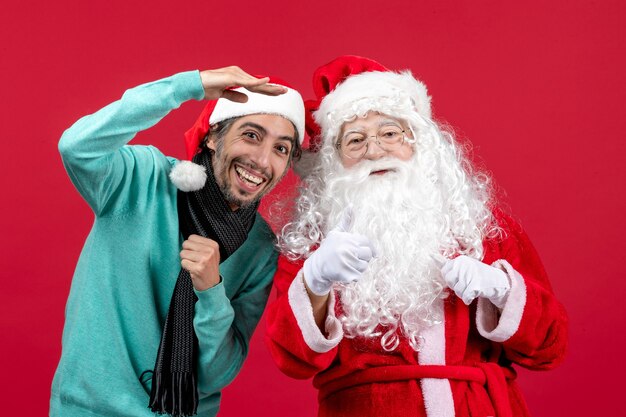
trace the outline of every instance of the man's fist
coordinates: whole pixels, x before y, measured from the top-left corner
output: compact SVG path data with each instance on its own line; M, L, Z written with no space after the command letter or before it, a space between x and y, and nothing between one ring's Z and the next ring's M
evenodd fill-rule
M220 256L218 243L210 239L195 235L190 235L188 239L183 242L182 249L180 253L182 268L188 271L191 276L193 285L196 290L201 291L205 290L214 286L220 282L219 267Z

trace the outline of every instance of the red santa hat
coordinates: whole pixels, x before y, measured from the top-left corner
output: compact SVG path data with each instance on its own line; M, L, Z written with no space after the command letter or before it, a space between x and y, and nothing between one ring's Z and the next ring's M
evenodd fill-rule
M194 124L185 134L186 153L190 161L181 161L170 171L170 178L177 188L184 192L194 191L202 188L206 180L206 175L204 167L190 162L194 155L200 151L199 145L210 131L210 126L230 118L256 114L270 114L282 116L293 123L298 134L300 144L302 144L305 134L305 127L304 104L301 95L282 80L270 76L270 83L287 87L287 93L275 96L271 96L250 91L242 87L233 89L246 95L249 99L244 103L235 102L223 98L209 101Z
M307 131L313 142L309 147L314 149L324 141L335 140L343 123L357 116L365 116L370 110L401 118L407 118L412 112L426 118L431 118L430 98L425 85L414 77L409 70L398 72L391 71L376 61L364 57L347 55L339 57L316 70L313 77L313 86L317 99L305 102Z

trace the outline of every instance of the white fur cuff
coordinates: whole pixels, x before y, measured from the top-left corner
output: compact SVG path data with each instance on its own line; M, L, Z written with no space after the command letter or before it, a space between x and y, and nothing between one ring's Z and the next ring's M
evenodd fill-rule
M323 335L315 322L311 303L303 281L303 274L301 270L296 277L290 286L288 292L288 297L289 303L302 333L304 340L311 350L318 353L325 353L337 346L343 337L343 331L340 322L334 314L334 306L335 300L332 290L329 297L327 318L325 324L326 330L328 337Z
M489 300L482 298L478 299L476 322L478 331L484 337L495 342L503 342L507 340L517 332L522 318L526 301L526 288L523 277L505 260L498 260L491 265L502 270L507 274L511 282L511 288L506 302L501 312Z

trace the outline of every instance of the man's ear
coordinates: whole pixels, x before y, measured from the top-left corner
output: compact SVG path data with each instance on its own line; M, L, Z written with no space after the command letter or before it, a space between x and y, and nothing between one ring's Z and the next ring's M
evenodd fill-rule
M210 133L206 138L205 140L206 146L209 149L216 151L216 136L214 133Z

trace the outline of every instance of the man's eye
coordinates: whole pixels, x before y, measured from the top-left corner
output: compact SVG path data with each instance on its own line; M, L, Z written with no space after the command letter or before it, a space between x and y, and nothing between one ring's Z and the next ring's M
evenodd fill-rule
M289 154L290 150L287 146L283 145L277 145L276 148L278 152L282 154L287 155Z
M257 133L253 132L244 132L243 135L246 139L254 140L255 141L259 140L259 137Z

